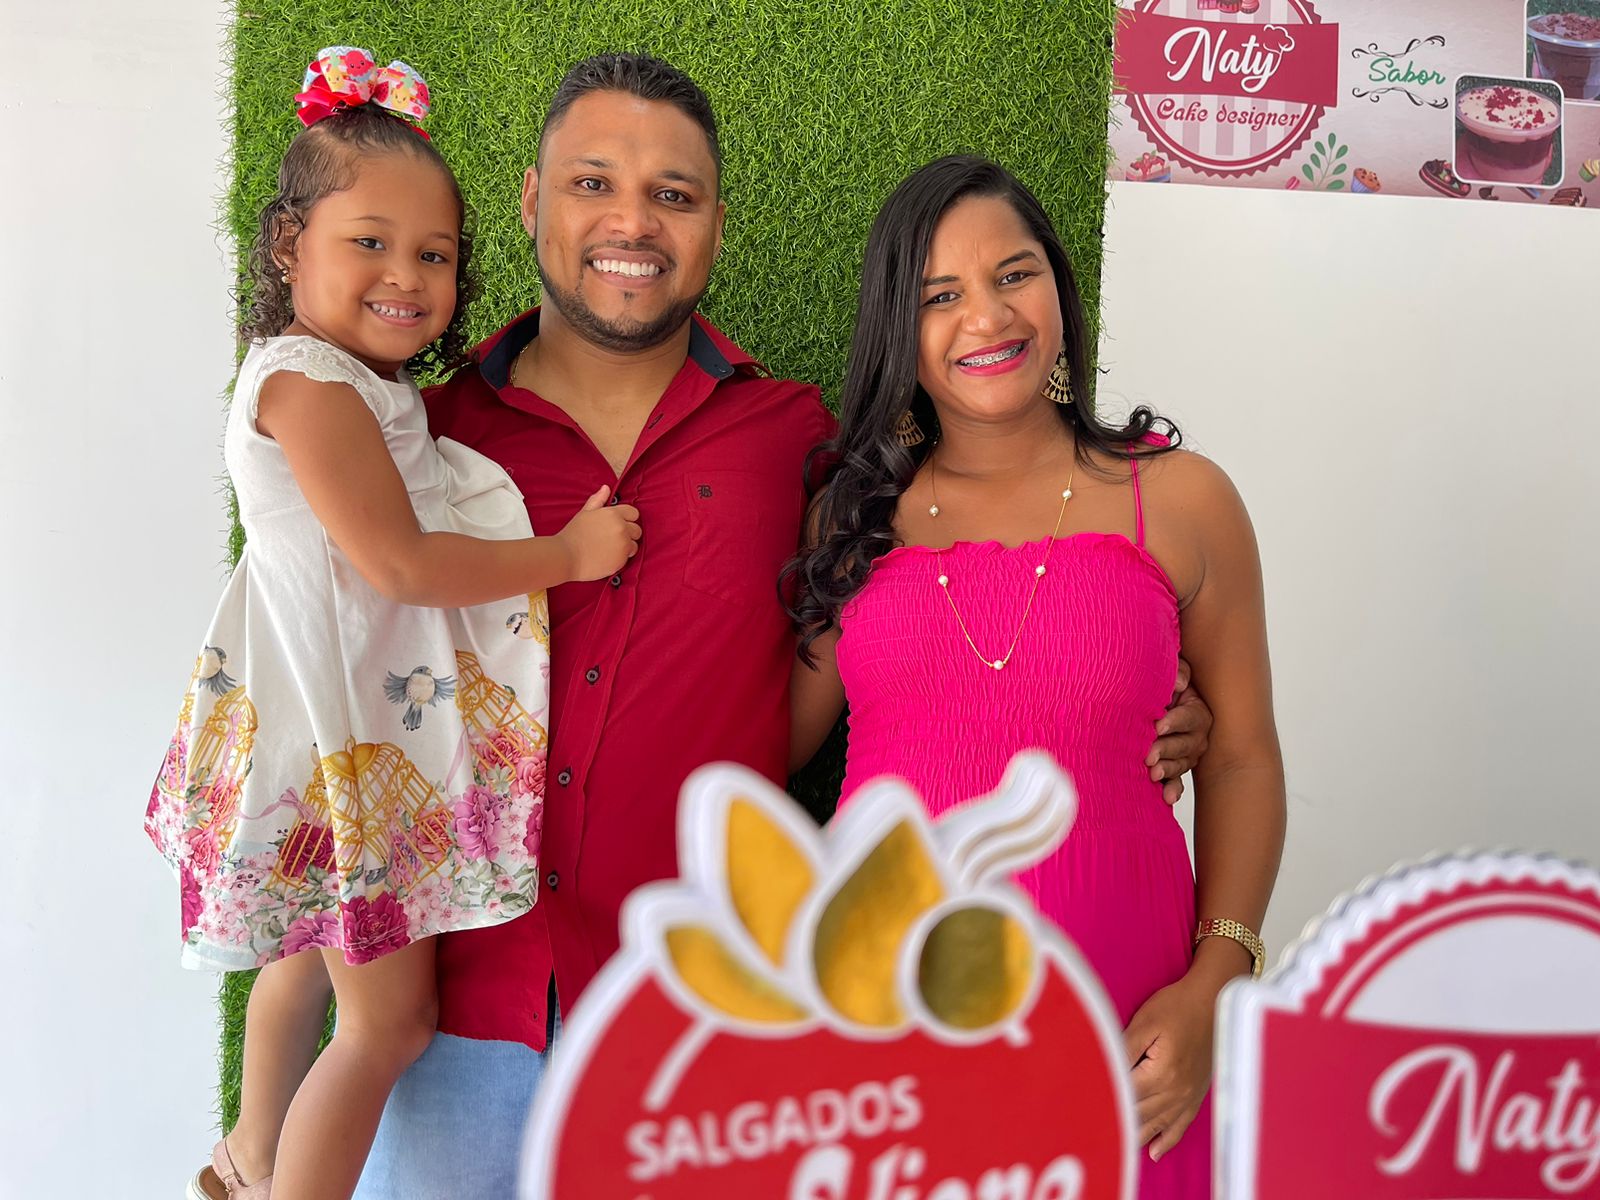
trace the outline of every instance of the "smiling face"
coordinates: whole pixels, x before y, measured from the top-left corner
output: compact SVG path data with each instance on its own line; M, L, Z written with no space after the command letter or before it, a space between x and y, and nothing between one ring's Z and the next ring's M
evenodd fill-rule
M982 421L1013 417L1049 400L1043 396L1043 384L1063 344L1063 322L1057 286L1044 248L1006 198L976 195L959 201L946 211L934 229L923 274L919 323L918 381L934 402L942 422L954 415Z
M461 216L452 185L443 171L419 156L401 150L361 158L352 186L325 196L313 205L291 250L278 256L291 273L294 321L288 332L309 333L344 349L381 375L392 376L407 360L443 334L453 314L457 296L457 259Z
M627 92L595 91L578 98L545 136L539 166L528 170L523 193L523 219L531 236L546 298L568 324L589 342L615 352L634 352L656 346L685 326L704 293L721 239L724 207L717 197L717 170L705 132L691 117L670 103L643 100Z

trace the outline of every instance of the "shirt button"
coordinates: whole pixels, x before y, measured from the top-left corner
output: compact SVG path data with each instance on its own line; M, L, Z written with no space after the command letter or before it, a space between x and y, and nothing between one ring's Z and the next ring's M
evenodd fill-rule
M616 588L621 586L622 582L622 578L620 574L616 574L611 577L609 581L611 587Z
M550 871L546 877L545 882L550 889L555 890L558 888L560 879L559 873L555 871Z
M572 772L570 768L562 770L558 775L557 778L559 784L564 787L569 785L572 779Z
M592 667L585 672L585 677L588 683L594 684L600 679L600 672L598 667Z
M621 501L619 496L614 490L608 501L608 505L616 505Z

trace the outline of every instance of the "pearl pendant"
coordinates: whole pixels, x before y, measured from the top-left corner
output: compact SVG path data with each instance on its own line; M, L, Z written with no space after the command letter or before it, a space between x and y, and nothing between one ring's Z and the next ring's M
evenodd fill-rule
M942 574L938 576L937 583L942 587L948 587L949 579L947 575Z
M1035 572L1037 577L1043 577L1046 573L1046 568L1045 564L1039 564L1036 568Z
M1062 500L1069 500L1073 494L1071 488L1063 489L1062 496Z
M1003 659L998 659L993 661L992 666L996 671L1002 670L1006 664Z
M939 515L940 511L939 507L935 504L930 506L928 512L931 517L936 517Z

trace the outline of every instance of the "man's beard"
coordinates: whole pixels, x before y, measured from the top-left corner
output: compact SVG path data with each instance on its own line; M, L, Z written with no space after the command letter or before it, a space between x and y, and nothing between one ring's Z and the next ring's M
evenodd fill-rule
M542 268L535 243L535 260L544 296L560 313L563 319L586 341L605 350L621 353L636 353L660 345L684 326L696 309L705 292L705 287L694 295L675 302L654 319L647 321L630 318L605 320L589 307L578 289L568 292L552 282Z

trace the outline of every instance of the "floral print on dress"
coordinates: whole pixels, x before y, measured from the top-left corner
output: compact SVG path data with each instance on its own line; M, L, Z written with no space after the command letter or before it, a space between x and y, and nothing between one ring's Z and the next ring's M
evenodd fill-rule
M241 854L227 849L237 836L239 787L252 768L250 750L258 731L254 710L240 685L216 697L208 684L219 658L209 646L197 664L147 810L145 829L179 876L183 941L189 947L251 967L312 948L342 949L347 963L365 963L434 933L507 919L528 911L537 896L548 733L517 701L513 692L484 675L473 654L457 654L471 709L462 708L464 785L452 796L424 777L398 744L349 742L331 755L308 754L308 775L252 819L258 823L276 818L282 831L266 845Z

